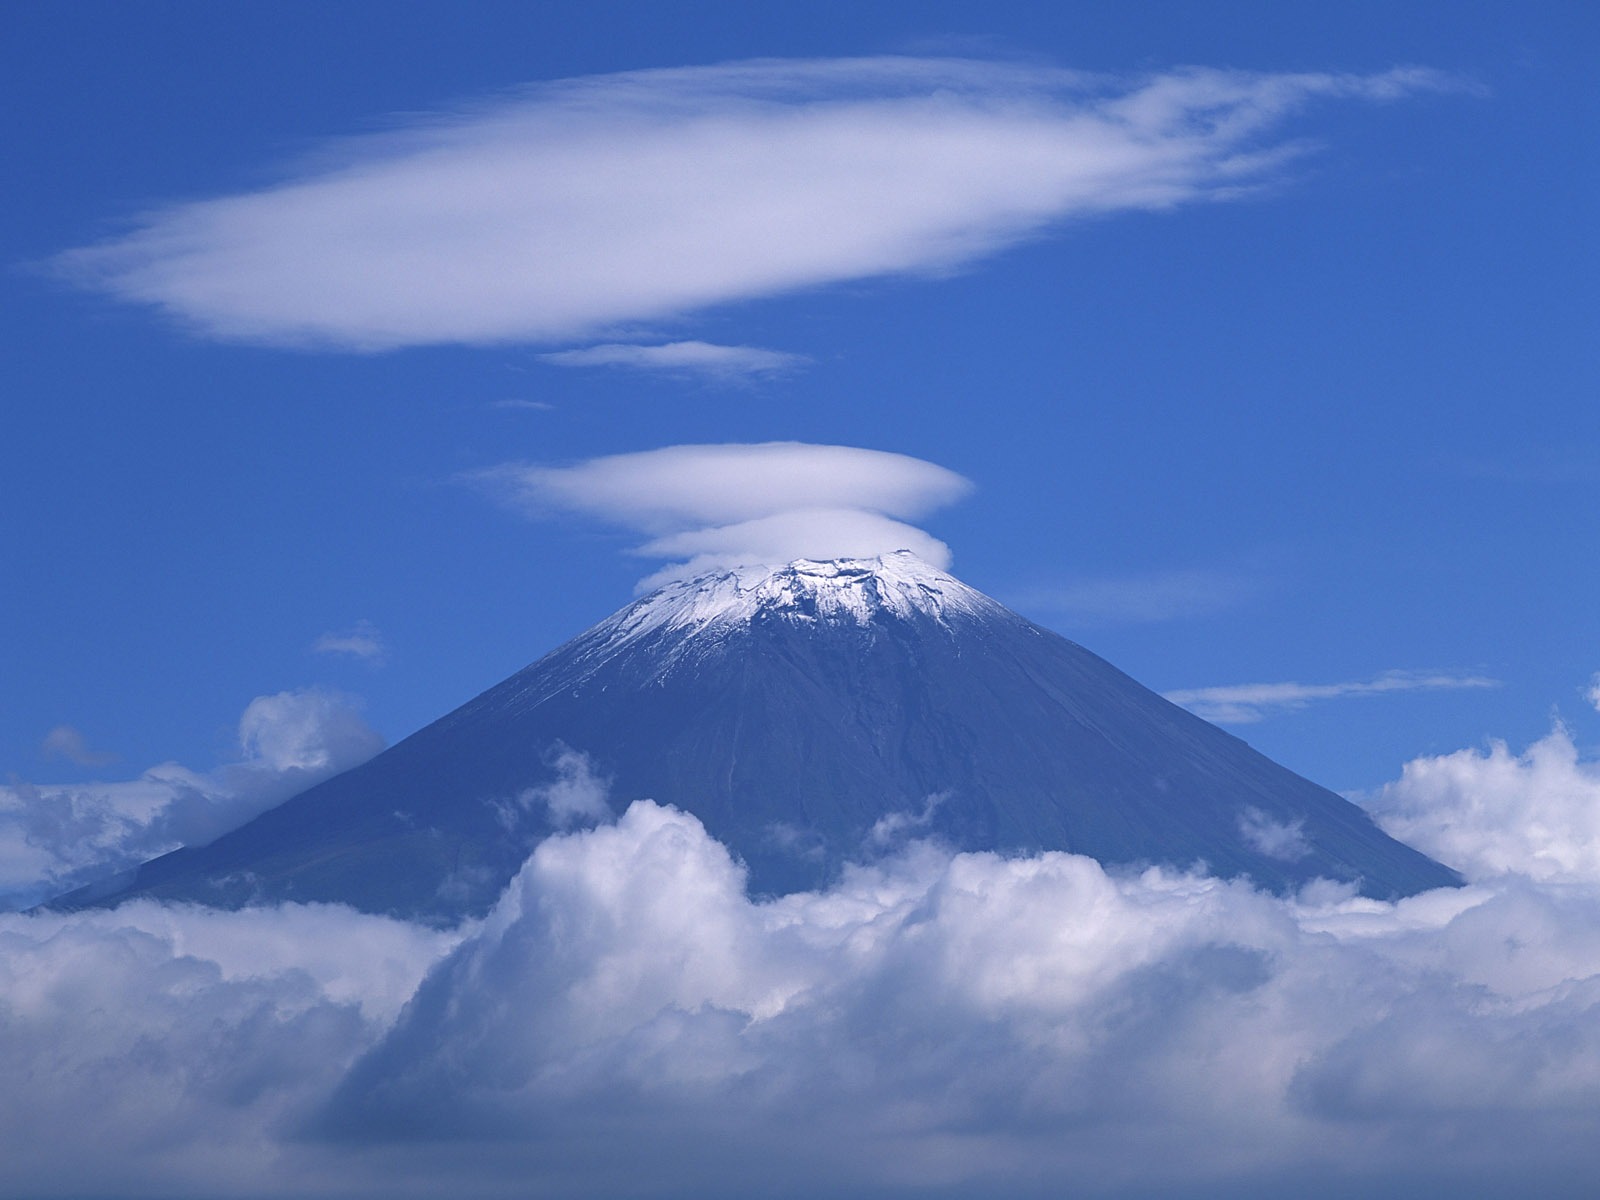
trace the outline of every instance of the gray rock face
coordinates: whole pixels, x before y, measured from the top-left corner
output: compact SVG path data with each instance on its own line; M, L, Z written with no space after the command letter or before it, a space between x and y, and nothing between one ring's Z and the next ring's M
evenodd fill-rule
M906 555L729 572L668 584L360 767L319 785L205 847L176 850L124 878L61 899L67 908L143 895L231 906L262 900L332 901L441 922L485 911L532 847L595 800L571 774L581 761L606 780L612 809L643 797L689 810L748 863L752 891L778 893L824 885L846 861L866 859L906 836L933 836L963 850L1072 850L1111 864L1198 864L1281 892L1318 877L1354 882L1368 895L1388 898L1461 882L1454 872L1384 834L1357 806L1271 762L1239 740L1164 700L1075 643L1034 625L948 575Z

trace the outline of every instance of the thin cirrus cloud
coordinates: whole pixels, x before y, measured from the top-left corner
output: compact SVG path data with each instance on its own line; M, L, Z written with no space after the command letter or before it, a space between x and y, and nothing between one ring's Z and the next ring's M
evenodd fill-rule
M1236 197L1275 179L1304 147L1281 134L1282 123L1313 100L1385 101L1456 85L1439 73L1410 67L1371 74L1271 74L1190 68L1129 80L1003 62L909 57L763 61L587 77L540 85L465 108L412 120L391 132L336 141L274 187L162 207L136 218L126 234L57 255L52 266L63 277L122 300L152 306L201 337L369 351L419 344L580 341L635 323L682 318L714 306L851 280L951 270L1071 219Z
M507 464L476 473L470 478L522 512L536 516L575 512L648 536L635 550L640 556L680 561L648 582L710 567L784 563L800 558L870 557L907 548L938 567L949 565L949 547L909 522L963 498L973 487L964 477L943 467L906 455L861 448L788 442L689 445L601 457L568 466Z
M1327 684L1308 684L1296 682L1262 683L1173 690L1163 693L1165 698L1210 721L1227 724L1246 724L1258 722L1280 712L1297 710L1317 701L1416 691L1476 689L1499 687L1499 680L1477 675L1397 671L1391 671L1369 680Z
M613 343L547 353L540 356L543 361L562 367L608 367L682 376L695 376L717 380L753 379L789 373L808 365L811 360L802 355L756 347L719 345L696 340L689 340L656 345Z
M1016 607L1042 612L1074 624L1089 626L1153 623L1215 615L1245 605L1260 595L1263 586L1253 579L1223 571L1192 569L1077 580L1057 587L1032 589L1016 597Z

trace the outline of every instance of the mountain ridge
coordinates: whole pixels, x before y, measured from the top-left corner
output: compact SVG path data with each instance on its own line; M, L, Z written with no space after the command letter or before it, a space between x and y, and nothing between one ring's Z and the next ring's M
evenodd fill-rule
M871 856L880 821L926 813L917 830L961 850L1072 850L1115 864L1202 865L1283 892L1325 876L1385 898L1460 882L1454 873L1382 833L1358 807L1262 757L1240 740L1160 698L1082 647L1034 624L944 572L904 552L875 559L801 560L777 567L724 569L663 585L363 765L313 788L205 847L185 849L149 862L121 883L61 898L65 907L142 895L228 905L280 899L328 900L442 922L485 911L535 843L565 826L529 798L559 781L563 750L579 753L610 783L615 808L645 797L690 811L747 863L754 892L775 893L823 886L848 861Z

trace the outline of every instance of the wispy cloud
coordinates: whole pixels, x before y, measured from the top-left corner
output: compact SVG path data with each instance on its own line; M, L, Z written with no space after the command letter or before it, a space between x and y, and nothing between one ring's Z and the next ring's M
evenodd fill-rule
M492 402L491 407L510 410L551 411L555 406L549 402L517 398L506 398Z
M652 537L636 549L642 556L686 561L686 571L720 565L777 564L800 558L866 557L906 549L939 566L949 563L948 547L909 523L970 493L971 483L953 471L910 456L854 447L775 442L771 443L692 445L602 457L565 467L509 463L469 477L530 516L566 512L591 516Z
M755 378L792 372L809 364L811 360L803 355L746 346L729 346L691 340L657 345L645 345L613 343L549 353L540 356L544 361L564 367L620 367L643 371L724 379Z
M1165 698L1210 721L1225 724L1247 724L1257 722L1278 712L1298 710L1316 701L1415 691L1490 688L1499 686L1499 681L1478 675L1400 671L1390 671L1370 680L1329 684L1309 684L1294 682L1248 684L1176 690L1164 693Z
M81 766L104 766L116 761L117 755L94 750L81 731L69 725L58 725L50 730L41 742L41 751L46 757L64 759Z
M1151 623L1213 615L1246 604L1262 592L1261 584L1251 578L1216 570L1193 569L1075 580L1059 586L1031 589L1015 597L1015 607L1045 613L1073 624L1088 626Z
M362 620L348 630L324 633L313 643L313 653L356 658L377 667L383 665L387 658L387 647L380 633L370 621Z
M1266 74L1189 68L1132 80L998 62L910 57L750 62L589 77L534 87L463 109L411 119L393 132L338 141L276 186L146 212L125 235L59 255L54 268L86 287L156 308L203 337L366 350L432 343L575 342L634 323L680 318L718 305L849 280L950 270L1071 219L1236 197L1276 178L1304 147L1278 133L1289 116L1316 99L1383 101L1450 85L1441 74L1408 67L1375 74Z

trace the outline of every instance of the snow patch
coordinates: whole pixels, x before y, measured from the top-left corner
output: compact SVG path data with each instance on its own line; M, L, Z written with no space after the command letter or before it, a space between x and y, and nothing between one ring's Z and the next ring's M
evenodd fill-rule
M1017 620L1005 607L906 550L871 558L801 559L784 565L729 567L665 585L596 626L588 654L606 658L643 639L668 635L674 640L748 626L759 618L772 617L795 622L867 625L883 614L903 620L927 618L947 627L952 617Z

